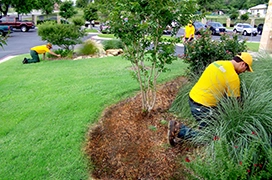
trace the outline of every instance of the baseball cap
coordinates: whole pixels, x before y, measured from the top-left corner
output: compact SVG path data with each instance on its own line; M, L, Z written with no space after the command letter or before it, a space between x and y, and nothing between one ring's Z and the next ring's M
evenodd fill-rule
M250 73L251 72L253 72L252 65L253 60L252 56L248 53L246 52L242 52L240 56L240 54L236 56L238 56L240 58L248 65Z
M47 47L52 48L52 44L51 43L47 43L46 45Z

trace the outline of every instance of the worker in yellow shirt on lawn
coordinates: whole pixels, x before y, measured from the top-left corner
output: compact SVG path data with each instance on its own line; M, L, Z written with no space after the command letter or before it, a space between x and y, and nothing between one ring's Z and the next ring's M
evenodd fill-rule
M43 54L43 59L45 59L45 55L47 52L55 56L60 57L62 56L51 51L52 47L52 44L50 43L45 44L47 45L36 46L31 48L30 50L30 54L32 58L32 59L23 58L25 59L22 62L23 64L32 63L40 62L39 54Z

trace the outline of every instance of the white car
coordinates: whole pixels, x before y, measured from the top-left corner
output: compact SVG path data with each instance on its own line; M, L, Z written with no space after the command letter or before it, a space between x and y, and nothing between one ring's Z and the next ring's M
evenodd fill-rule
M247 35L251 35L256 36L258 34L257 30L258 29L253 27L249 24L245 23L239 23L235 25L233 31L235 33L241 33L245 36Z

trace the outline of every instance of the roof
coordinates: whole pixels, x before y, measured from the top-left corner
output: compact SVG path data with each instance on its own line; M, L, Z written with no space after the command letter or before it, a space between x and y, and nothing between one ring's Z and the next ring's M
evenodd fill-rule
M249 8L249 10L263 9L267 9L267 5L265 4L259 4L259 5Z

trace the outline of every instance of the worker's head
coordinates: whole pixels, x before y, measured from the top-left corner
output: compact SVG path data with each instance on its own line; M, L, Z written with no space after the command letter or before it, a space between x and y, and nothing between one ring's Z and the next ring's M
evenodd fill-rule
M191 19L188 23L188 27L189 25L191 28L192 24L192 20Z
M50 43L48 43L46 44L47 48L51 49L52 48L52 44Z
M247 71L253 72L252 65L253 60L252 56L248 53L247 52L243 52L238 54L232 59L239 64L238 65L236 68L237 73L241 73Z

